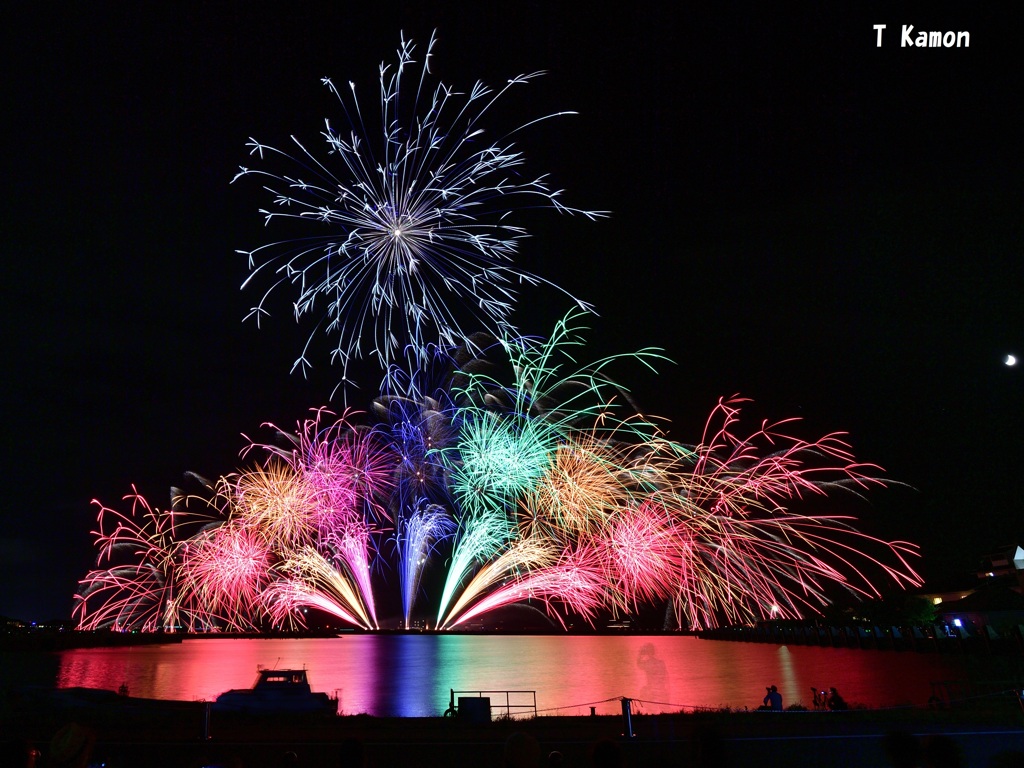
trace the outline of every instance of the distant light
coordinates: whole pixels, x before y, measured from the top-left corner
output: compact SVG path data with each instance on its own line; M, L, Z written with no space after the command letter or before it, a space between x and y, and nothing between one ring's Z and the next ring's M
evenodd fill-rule
M957 628L962 627L962 623L960 619L959 618L955 618L953 623Z
M943 601L941 597L936 597L934 598L933 599L933 604L936 605L940 604Z

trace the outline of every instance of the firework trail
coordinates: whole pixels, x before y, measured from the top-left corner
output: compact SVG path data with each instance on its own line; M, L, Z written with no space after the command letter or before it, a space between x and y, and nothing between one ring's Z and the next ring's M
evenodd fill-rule
M453 624L453 619L465 610L474 600L491 587L502 582L511 574L530 572L550 564L556 555L552 542L532 539L522 539L505 548L500 555L486 562L464 588L443 619L439 614L438 629Z
M277 429L277 434L286 443L285 447L251 442L243 455L257 449L287 464L301 489L296 500L298 507L312 515L311 524L320 543L331 544L333 532L366 519L378 525L389 520L385 501L392 494L396 457L392 444L375 431L351 422L354 414L345 413L341 417L322 407L314 411L314 415L300 424L294 435Z
M421 498L433 498L440 504L447 500L446 473L437 453L455 441L451 421L454 417L454 408L430 397L414 400L410 398L390 396L378 398L374 403L374 415L381 420L381 431L391 448L393 469L391 479L395 487L391 500L391 515L400 518L403 510L413 508Z
M541 423L515 415L501 415L489 411L479 410L472 413L464 411L459 440L454 451L447 451L445 455L449 462L452 490L461 508L471 517L491 519L507 529L506 536L511 534L513 504L516 498L532 489L544 473L556 448L557 435Z
M294 155L250 139L250 154L264 160L271 154L293 164L294 173L285 174L242 167L236 177L257 176L274 198L274 209L261 211L269 224L275 217L307 222L312 233L300 240L275 242L244 253L252 272L242 287L267 272L271 284L251 313L258 321L267 314L268 300L278 287L289 286L299 292L293 303L296 319L326 309L292 369L310 367L309 350L318 329L333 338L332 359L341 365L344 382L350 361L370 355L386 370L403 350L418 358L431 342L454 347L467 338L454 309L460 306L473 317L473 331L481 328L502 336L508 329L517 284L548 283L512 264L520 240L528 235L508 217L517 207L541 207L594 219L605 214L565 207L544 176L522 177L523 154L515 148L510 136L555 114L528 122L496 140L485 140L484 118L492 105L510 91L542 74L517 75L496 92L478 81L466 94L440 83L429 85L429 62L435 42L433 36L420 63L413 42L402 39L395 68L381 65L379 74L381 134L369 131L353 82L343 92L329 79L322 80L341 105L347 126L339 132L327 121L321 135L331 157L322 161L293 135Z
M440 627L449 611L449 605L459 587L469 579L474 568L496 557L509 542L509 530L505 520L492 514L479 514L468 516L462 520L456 535L454 548L441 594L436 623Z
M530 488L523 505L530 527L536 526L552 536L589 539L607 527L612 517L629 507L632 489L624 482L623 450L614 444L595 438L591 433L582 433L561 443L554 452L544 474Z
M604 578L613 609L627 615L634 613L644 604L652 604L673 597L677 587L682 559L683 542L680 538L680 524L673 519L668 509L653 498L646 498L640 503L621 507L604 528L603 537L599 551L603 557Z
M308 553L297 560L300 573L316 573L315 583L331 581L325 577L323 563L333 563L343 570L358 593L358 600L353 600L341 589L342 601L365 626L376 626L377 622L372 578L373 564L379 549L379 525L388 522L385 505L381 501L391 492L394 455L376 432L353 425L348 414L327 425L324 420L336 416L323 408L301 425L295 435L286 435L291 450L264 445L260 447L276 460L287 461L298 490L283 488L290 501L297 501L296 518L314 520L315 536L284 542L283 551L288 552L305 547ZM311 552L315 552L321 559L312 558Z
M263 464L225 480L229 485L229 493L234 518L244 526L260 530L273 547L283 549L302 547L312 541L316 531L316 492L294 468L272 456Z
M179 594L187 597L185 603L198 607L188 626L191 631L223 627L235 631L259 630L264 612L263 594L271 579L270 572L273 554L260 530L235 523L227 523L206 530L185 542L182 547L182 561L179 571Z
M555 618L564 629L566 625L564 619L554 607L554 603L559 603L591 623L606 600L606 584L600 571L594 564L597 559L591 552L584 549L565 553L560 561L551 566L538 568L534 558L543 563L549 554L542 545L534 553L532 545L527 544L525 553L520 552L518 547L512 549L491 567L480 571L483 583L478 589L472 582L462 599L439 628L452 628L490 611L511 605L531 601L539 601L547 607L549 615ZM500 574L509 570L511 566L528 565L527 572L489 592L483 591L498 581ZM481 596L480 600L471 604L471 599Z
M871 473L876 467L854 462L848 446L834 433L811 443L779 431L786 422L763 426L745 439L735 436L741 399L721 400L708 419L704 442L691 453L692 469L681 475L686 484L677 489L687 508L701 510L697 515L689 514L685 534L685 575L676 598L677 621L696 627L771 618L795 618L818 611L830 601L825 585L838 585L857 594L878 596L878 590L865 569L879 570L900 585L920 585L920 578L906 560L917 548L905 542L885 542L854 530L851 518L833 514L799 514L788 509L807 494L821 496L840 488L856 492L884 483ZM895 563L889 564L868 552L879 549Z
M267 600L274 623L280 624L290 619L301 620L305 608L318 609L363 629L378 629L372 603L368 605L363 598L368 594L360 582L364 574L353 575L346 561L340 558L330 559L309 546L291 553L287 560L277 566L281 578L273 582L267 590ZM354 540L352 550L359 552L359 543Z
M546 396L547 406L511 411L508 403L536 402L511 386L501 397L471 397L439 430L448 446L421 451L420 461L440 460L444 466L427 485L397 482L406 470L397 455L423 438L407 439L392 420L375 428L356 427L343 418L330 425L321 411L279 447L249 445L265 453L255 468L221 478L203 516L176 508L161 513L135 494L130 515L100 507L100 566L83 580L76 612L81 627L236 629L302 624L306 609L323 611L366 630L379 627L374 561L387 559L379 542L390 541L397 564L404 627L412 626L425 568L448 552L446 574L436 602L436 627L449 629L521 600L537 603L562 624L573 614L590 622L602 612L628 615L651 603L669 601L679 626L694 628L819 613L839 588L864 596L877 596L876 574L903 586L921 583L908 561L917 550L905 542L884 542L857 531L848 516L806 509L806 497L824 498L842 488L858 494L879 483L871 465L856 463L838 434L810 442L786 434L785 424L763 424L747 437L738 437L740 400L721 400L712 413L701 444L687 448L659 436L644 440L649 424L611 416L610 403L586 407L575 386L550 388L579 402L575 416L557 398ZM452 500L450 509L412 491L425 488ZM425 398L416 409L403 400L402 414L436 410Z
M574 436L588 429L594 437L587 444L592 454L605 452L616 469L596 470L608 486L616 484L606 476L620 469L610 446L623 438L644 440L655 429L646 421L620 416L627 392L606 375L606 369L613 363L629 358L648 366L660 356L657 350L647 349L627 355L614 355L582 367L573 361L572 352L583 343L578 326L579 313L572 312L559 322L549 340L539 341L526 338L505 338L498 345L509 362L515 381L506 386L485 372L470 373L460 387L460 399L469 403L460 409L461 429L457 446L444 453L450 467L452 488L461 506L475 514L509 514L513 501L534 489L555 461L557 474L575 455L571 447L559 447L574 444ZM558 490L552 487L549 501ZM585 457L578 464L589 464Z
M93 501L98 508L98 530L93 532L99 552L96 569L91 571L80 581L73 611L82 629L96 629L106 627L152 631L188 624L181 617L181 604L175 594L177 570L181 561L182 541L212 521L210 517L170 510L162 511L151 506L133 487L133 492L123 498L131 502L130 512L126 514ZM99 568L106 563L110 563L109 567Z
M389 442L396 457L393 472L393 486L389 509L395 528L394 545L402 599L403 627L411 625L423 575L437 552L438 545L449 538L457 527L451 513L452 504L448 483L448 473L440 454L454 443L457 432L455 425L458 412L450 390L451 382L457 374L455 367L459 358L472 359L472 355L462 355L459 351L430 346L428 360L417 367L412 360L408 371L393 365L382 383L383 394L373 402L373 415L379 420L381 433Z
M581 367L570 354L583 343L576 324L580 314L571 313L558 323L550 340L505 339L493 345L506 357L513 375L512 385L502 385L491 373L480 369L466 375L459 388L459 437L454 446L441 452L448 466L451 489L462 515L438 613L438 626L450 625L466 601L451 602L461 586L469 601L499 578L519 578L522 572L543 570L542 561L517 554L524 540L536 546L564 547L569 542L595 535L630 494L622 478L629 473L629 450L619 446L620 437L636 438L653 429L647 421L622 418L615 399L624 399L624 389L607 377L606 370L612 362L628 358L647 364L658 354L653 350L609 357ZM471 576L474 568L481 568L479 579Z
M419 592L423 574L436 543L449 537L455 528L455 523L443 507L420 499L410 515L403 517L396 539L403 613L403 627L408 628L412 625L414 608Z

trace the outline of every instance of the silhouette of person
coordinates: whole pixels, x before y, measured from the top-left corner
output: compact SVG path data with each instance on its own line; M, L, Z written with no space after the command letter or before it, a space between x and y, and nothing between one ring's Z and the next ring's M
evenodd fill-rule
M767 690L767 694L763 701L763 705L769 709L775 711L780 711L783 709L782 696L778 691L776 686L772 685Z
M811 685L813 706L815 710L823 710L828 708L828 693Z
M539 768L542 754L539 743L532 735L520 732L513 732L506 740L504 747L503 764L504 768Z
M834 686L830 690L830 694L828 700L828 706L830 710L836 711L847 710L848 706L847 704Z

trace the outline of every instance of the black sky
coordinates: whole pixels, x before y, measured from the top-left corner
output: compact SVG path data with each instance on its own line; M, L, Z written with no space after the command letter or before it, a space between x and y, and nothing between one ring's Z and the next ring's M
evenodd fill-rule
M393 61L400 33L424 43L436 28L435 74L460 88L543 69L548 75L507 98L497 130L564 108L580 114L545 123L517 138L533 172L549 171L572 205L613 211L606 222L538 215L520 263L595 305L593 356L655 345L675 361L655 377L635 369L628 380L645 409L672 419L671 436L693 443L719 395L751 396L750 422L800 416L802 437L846 430L858 455L909 486L875 493L861 512L866 530L923 545L922 572L937 580L969 574L981 556L1020 537L1024 379L1001 362L1007 353L1024 354L1021 110L1020 15L987 6L930 4L922 8L847 3L787 16L767 10L693 10L676 3L641 3L579 13L563 3L331 4L261 13L240 2L192 12L170 3L163 12L89 7L8 11L2 39L5 122L2 289L6 477L0 545L0 614L36 619L68 615L77 580L92 564L93 497L112 505L135 485L159 506L186 469L214 477L238 466L237 453L265 420L289 426L328 399L338 374L324 362L309 380L287 374L305 336L283 309L264 331L241 321L257 296L239 291L246 262L234 252L269 240L257 210L269 202L254 183L230 184L250 136L283 147L291 134L316 142L324 117L343 117L319 79L354 80L372 104L379 61ZM524 332L543 334L564 310L556 294L524 293L517 318ZM900 26L971 32L969 49L901 49ZM873 24L888 25L878 49Z

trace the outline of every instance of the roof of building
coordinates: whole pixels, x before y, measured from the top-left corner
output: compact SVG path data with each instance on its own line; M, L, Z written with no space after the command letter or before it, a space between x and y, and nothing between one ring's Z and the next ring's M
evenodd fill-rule
M976 591L960 600L945 602L940 605L939 610L942 613L988 612L993 611L1024 611L1024 595L1005 583L996 583L981 587Z

